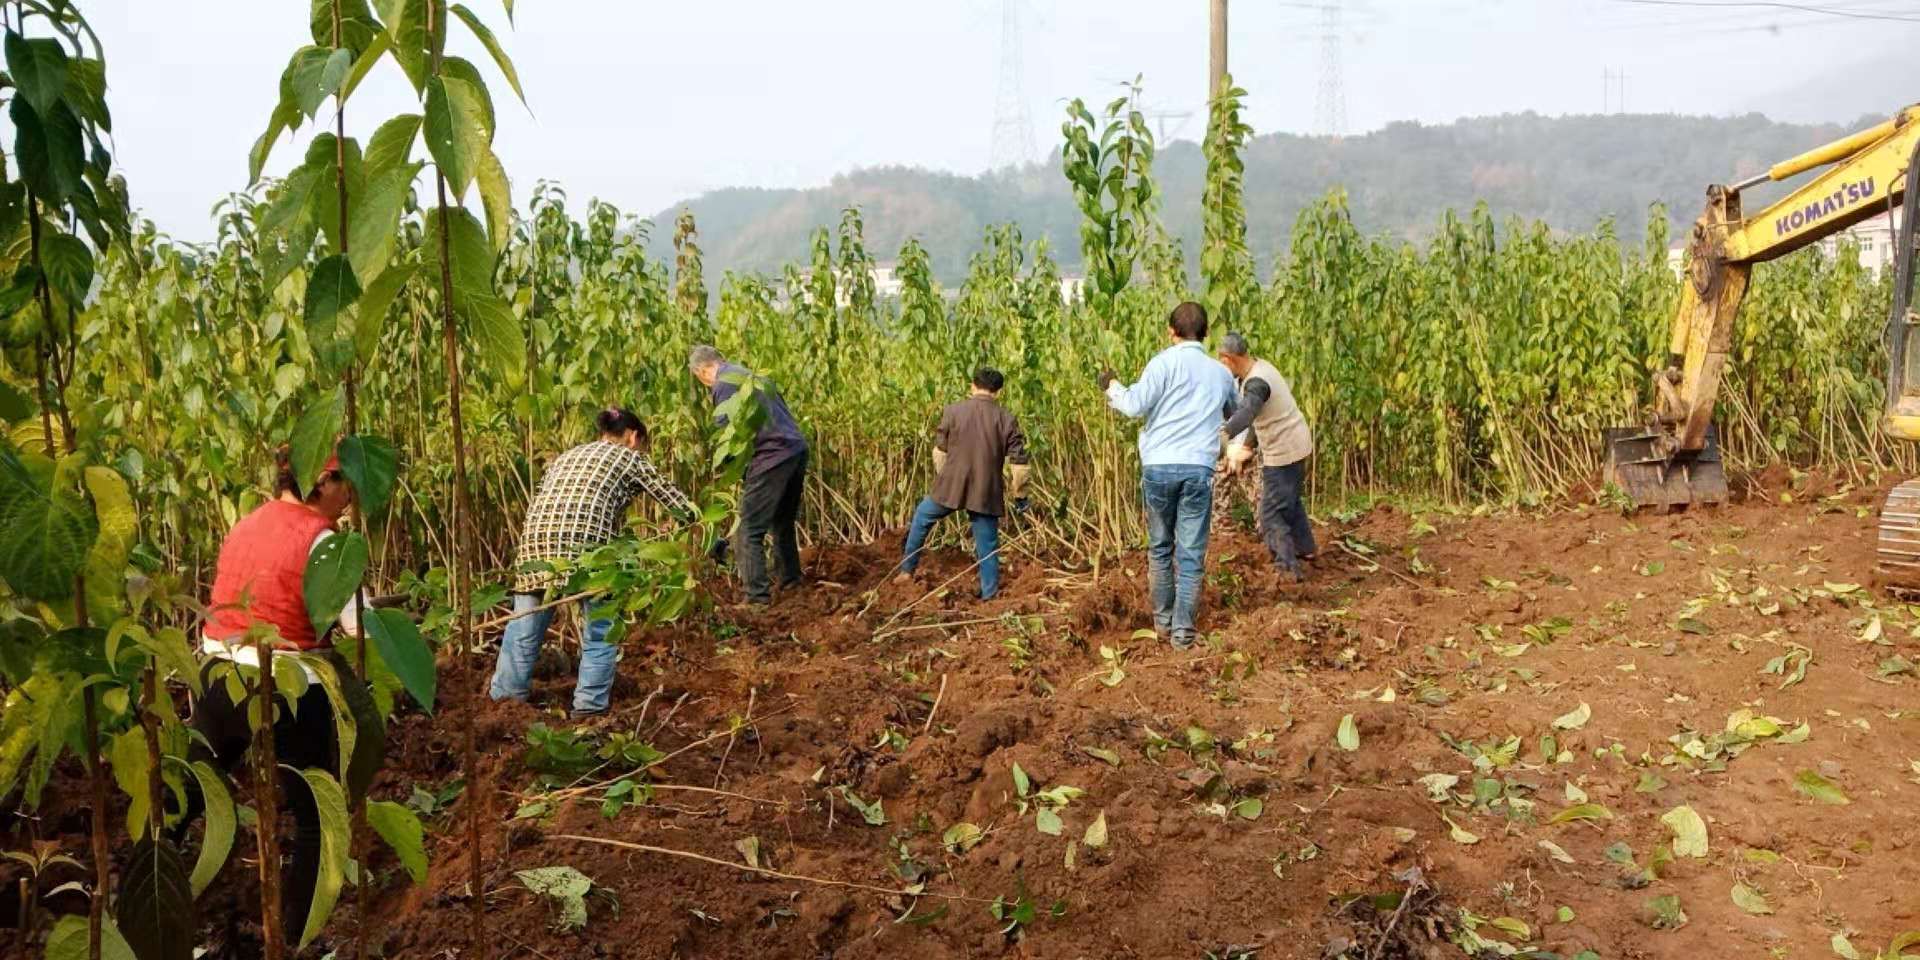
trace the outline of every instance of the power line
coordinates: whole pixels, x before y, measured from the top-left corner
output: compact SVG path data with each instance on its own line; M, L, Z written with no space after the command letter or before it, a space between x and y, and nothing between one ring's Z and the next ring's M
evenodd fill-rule
M1709 8L1764 8L1825 15L1850 19L1920 23L1920 16L1887 14L1787 2L1783 0L1616 0L1614 2L1649 6Z
M1025 95L1019 0L1002 0L1002 27L998 87L990 150L990 169L1017 168L1033 162L1038 156L1031 114Z

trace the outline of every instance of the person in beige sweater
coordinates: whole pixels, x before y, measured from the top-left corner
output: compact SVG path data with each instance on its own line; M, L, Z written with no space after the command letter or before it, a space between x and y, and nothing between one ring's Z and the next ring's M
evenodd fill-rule
M1301 491L1307 460L1313 449L1311 431L1284 378L1268 361L1251 357L1246 339L1236 332L1222 336L1218 360L1230 370L1240 385L1240 404L1224 428L1229 440L1227 471L1238 472L1253 456L1257 445L1262 485L1258 528L1276 565L1297 580L1304 578L1303 560L1309 559L1318 551Z

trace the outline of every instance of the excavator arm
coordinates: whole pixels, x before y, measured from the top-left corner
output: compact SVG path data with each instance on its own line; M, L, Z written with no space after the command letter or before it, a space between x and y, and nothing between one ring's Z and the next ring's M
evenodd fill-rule
M1652 422L1646 427L1608 431L1611 478L1637 505L1677 507L1725 500L1726 485L1712 429L1712 417L1739 312L1754 265L1803 248L1901 204L1920 137L1920 103L1875 126L1773 166L1767 172L1736 184L1710 186L1705 209L1689 233L1689 267L1671 330L1668 363L1654 375ZM1920 440L1920 397L1907 398L1905 363L1896 363L1889 375L1887 428L1897 435ZM1741 191L1763 182L1784 180L1821 167L1828 168L1753 216L1743 210ZM1891 354L1904 358L1909 331L1904 286L1889 326ZM1913 232L1909 223L1897 252L1903 280L1912 260ZM1920 343L1912 356L1920 362Z

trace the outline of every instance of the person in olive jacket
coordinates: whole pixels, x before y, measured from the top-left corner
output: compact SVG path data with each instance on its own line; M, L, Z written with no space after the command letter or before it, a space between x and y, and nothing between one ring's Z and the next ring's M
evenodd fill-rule
M1016 514L1025 512L1024 488L1030 469L1025 439L1014 416L1001 407L996 399L1005 382L1002 373L986 366L975 371L968 399L945 407L937 429L934 457L937 476L932 492L916 508L905 544L901 578L910 578L917 567L925 540L936 522L956 511L965 509L970 516L982 599L993 599L999 587L999 521L1006 511L1006 499L1012 498Z

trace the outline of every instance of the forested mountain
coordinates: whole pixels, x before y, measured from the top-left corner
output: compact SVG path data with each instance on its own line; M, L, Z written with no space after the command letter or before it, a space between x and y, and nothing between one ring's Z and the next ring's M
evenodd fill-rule
M1339 139L1283 134L1260 135L1247 145L1245 198L1251 243L1264 272L1287 241L1297 211L1335 188L1346 189L1355 221L1366 231L1420 239L1448 209L1463 211L1484 200L1497 215L1543 220L1559 230L1586 230L1609 217L1623 235L1640 236L1651 204L1664 203L1675 225L1694 217L1708 183L1734 180L1846 132L1849 126L1781 124L1760 116L1597 115L1550 117L1530 113L1467 119L1444 125L1397 123L1373 132ZM918 236L930 251L938 277L951 284L960 277L987 224L1016 221L1029 239L1047 237L1065 270L1078 269L1077 220L1065 183L1052 165L972 176L896 167L857 170L812 189L727 189L711 192L655 214L655 225L669 225L683 205L695 212L710 277L724 270L771 271L806 258L811 230L838 222L840 208L857 203L864 213L868 248L887 260L908 236ZM1156 156L1155 174L1164 190L1161 217L1191 255L1198 247L1204 159L1197 143L1176 140ZM656 254L670 258L669 227L657 226L651 239Z

